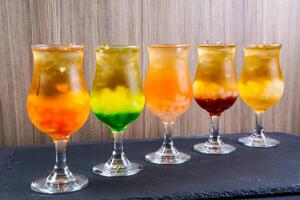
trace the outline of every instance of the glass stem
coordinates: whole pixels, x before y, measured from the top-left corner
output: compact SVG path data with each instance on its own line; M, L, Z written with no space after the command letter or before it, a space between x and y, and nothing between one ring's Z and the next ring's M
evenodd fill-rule
M113 153L112 153L115 159L121 159L124 154L123 145L123 132L119 132L115 131L117 132L113 132L114 140L114 146Z
M220 116L216 115L211 115L210 118L211 119L210 132L209 142L218 143L219 141L220 136L219 135L219 120Z
M71 181L74 181L74 178L67 165L66 158L66 154L67 140L56 140L55 142L54 140L56 152L56 159L53 171L52 172L48 177L47 179L49 184L60 184L67 183Z
M57 169L59 171L63 170L66 166L67 168L66 157L66 151L67 141L65 140L58 140L60 141L55 141L56 155L55 169Z
M123 146L123 131L113 131L114 142L114 146L113 150L112 155L106 164L108 167L112 167L117 169L126 168L129 164L130 166L130 162L126 157L124 153Z
M255 126L254 135L257 137L264 137L264 131L262 123L262 116L263 112L261 112L255 111Z
M167 148L171 148L172 145L173 147L172 132L174 126L174 122L163 122L164 128L164 139L163 146L165 146Z
M174 125L174 121L170 121L172 122L163 122L164 128L164 139L163 144L157 152L158 155L162 156L166 156L168 157L172 156L177 156L179 153L175 146L173 142L172 136L172 132Z

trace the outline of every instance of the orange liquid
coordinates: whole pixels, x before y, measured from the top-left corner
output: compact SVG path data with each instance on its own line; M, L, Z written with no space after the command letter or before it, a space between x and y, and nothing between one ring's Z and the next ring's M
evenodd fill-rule
M163 121L173 121L179 116L187 110L190 105L192 97L192 89L190 80L189 75L187 63L187 55L188 51L186 49L177 51L174 48L166 49L155 48L150 50L149 63L149 68L146 79L144 85L144 91L146 99L146 103L149 110L159 117Z
M27 110L29 117L34 125L41 131L51 136L55 140L68 139L72 133L73 133L77 130L84 124L88 117L90 108L89 97L87 93L74 93L70 92L59 96L52 97L52 98L40 96L33 94L29 94L27 101Z

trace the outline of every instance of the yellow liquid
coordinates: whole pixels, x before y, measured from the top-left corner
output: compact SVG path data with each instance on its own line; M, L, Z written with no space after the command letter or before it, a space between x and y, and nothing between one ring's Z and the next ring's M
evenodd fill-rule
M244 102L256 111L265 111L280 101L284 91L284 83L279 61L279 54L280 48L278 48L267 46L259 46L255 48L250 48L245 50L245 61L244 66L239 83L239 89L240 95Z
M117 86L114 90L107 88L105 88L101 90L96 92L94 90L91 94L91 103L93 110L95 113L99 113L107 115L110 115L118 113L126 113L130 112L135 113L139 113L143 110L144 106L144 101L145 101L143 93L131 93L131 91L127 88L123 86ZM112 106L107 106L110 105Z

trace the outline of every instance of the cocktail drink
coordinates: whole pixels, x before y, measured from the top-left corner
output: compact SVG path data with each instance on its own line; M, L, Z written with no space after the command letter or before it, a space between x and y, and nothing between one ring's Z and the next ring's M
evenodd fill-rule
M74 175L70 172L66 163L66 147L69 137L83 125L87 119L90 111L89 96L84 77L82 68L84 48L83 46L75 45L33 45L32 48L34 60L34 69L32 81L27 100L27 109L28 115L33 124L42 132L50 136L54 141L56 149L56 161L55 166L52 172L47 178L43 178L36 180L31 183L31 188L36 191L44 193L60 193L76 191L88 186L88 179L81 175Z
M136 120L143 110L145 101L138 68L139 48L134 46L112 46L106 45L104 46L100 46L96 51L96 60L97 58L96 72L93 83L91 94L91 102L92 110L99 120L106 124L111 129L114 139L114 149L111 158L105 163L97 165L93 167L93 172L99 175L111 177L122 176L129 176L137 173L143 168L139 164L130 162L126 157L123 150L123 135L128 125Z
M201 107L209 113L211 120L210 136L207 142L194 145L194 149L195 151L207 154L226 154L235 150L235 147L225 143L220 139L219 132L219 119L222 113L233 105L238 96L238 81L234 61L235 45L231 44L204 44L198 46L198 66L194 82L193 83L193 94L196 101Z
M146 105L150 111L160 118L164 126L164 140L163 144L158 151L146 155L145 159L153 163L160 164L180 164L190 159L190 155L180 152L176 149L172 139L172 130L175 120L189 108L192 98L192 91L188 68L188 61L189 47L186 45L153 45L148 46L149 58L149 66L148 71L144 85L144 89L146 100Z
M270 108L280 101L284 91L284 81L280 66L280 59L279 61L281 45L279 44L260 44L258 45L250 45L245 47L245 56L244 65L239 83L239 88L241 97L246 104L252 108L255 114L255 130L251 136L239 139L239 141L248 146L255 147L272 147L277 145L280 141L266 137L263 129L261 116L266 110Z

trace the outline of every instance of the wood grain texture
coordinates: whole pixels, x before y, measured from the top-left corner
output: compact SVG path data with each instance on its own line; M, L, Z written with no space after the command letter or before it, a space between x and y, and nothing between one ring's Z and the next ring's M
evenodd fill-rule
M141 47L140 64L140 71L143 78L146 76L148 59L147 45L161 43L185 43L190 45L190 60L189 65L191 78L193 80L197 64L197 58L195 45L205 41L214 42L220 41L233 43L237 43L236 66L240 74L243 61L243 45L251 43L266 43L275 42L283 44L281 59L282 68L286 83L284 96L280 103L266 113L264 120L265 129L271 131L282 131L300 135L300 101L297 96L300 92L299 66L300 60L300 11L300 1L296 0L88 0L0 0L0 81L0 146L10 146L32 144L42 144L51 142L49 138L35 129L27 117L26 108L26 98L31 79L33 68L33 61L30 45L40 43L64 43L73 42L85 45L84 70L87 83L90 88L95 70L95 60L94 51L97 46L103 43L137 45ZM253 118L252 111L239 99L236 104L223 115L220 126L221 132L226 133L251 131L253 127ZM174 135L208 135L208 114L201 109L193 102L190 109L177 120ZM161 137L161 125L158 119L146 109L143 115L129 127L125 137L129 138ZM97 120L92 112L87 122L81 130L72 136L72 141L86 141L111 139L111 135L106 127Z

